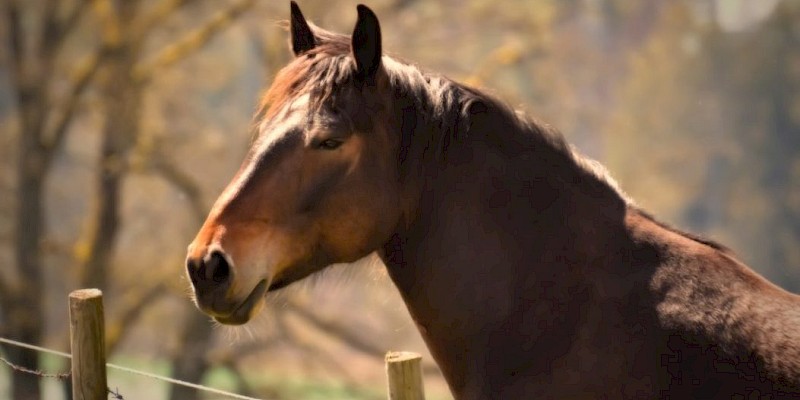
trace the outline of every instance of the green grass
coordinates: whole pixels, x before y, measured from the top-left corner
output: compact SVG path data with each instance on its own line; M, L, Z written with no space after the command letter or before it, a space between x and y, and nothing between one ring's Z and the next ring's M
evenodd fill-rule
M267 399L318 400L377 400L386 398L386 387L382 384L369 387L354 386L343 381L330 379L316 379L300 376L282 376L265 372L253 372L242 377L257 393ZM165 399L169 392L169 383L159 381L146 377L112 369L108 369L108 384L111 389L117 390L126 399L150 399L154 400ZM170 366L167 361L128 356L115 356L111 361L115 364L146 372L163 376L170 376ZM237 377L229 368L220 367L210 370L201 384L230 392L238 392ZM52 400L63 400L63 386L58 380L50 378L42 378L43 397ZM46 372L62 372L70 368L64 359L51 356L41 356L41 369ZM8 382L11 371L0 364L0 398L7 398ZM202 399L222 399L220 395L206 394ZM435 399L439 396L428 396L428 398Z

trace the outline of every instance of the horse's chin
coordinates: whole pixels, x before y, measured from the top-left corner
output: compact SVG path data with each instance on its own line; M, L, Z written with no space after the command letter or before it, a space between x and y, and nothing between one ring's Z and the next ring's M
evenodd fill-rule
M268 289L268 292L273 292L286 287L287 286L292 283L292 281L282 280L277 280L271 284Z
M330 264L315 258L314 262L306 262L294 265L292 267L286 268L281 273L274 275L268 288L268 292L273 292L284 288L295 282L299 281L313 274L322 270Z
M266 279L260 281L247 297L230 315L222 316L214 316L213 318L218 322L225 325L242 325L246 323L256 315L264 307L265 301L265 297L268 287L268 283Z

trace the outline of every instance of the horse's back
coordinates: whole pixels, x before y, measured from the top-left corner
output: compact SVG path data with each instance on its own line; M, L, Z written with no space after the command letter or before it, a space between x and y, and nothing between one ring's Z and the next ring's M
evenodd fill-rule
M486 398L518 399L523 398L743 398L800 398L800 303L797 296L788 293L766 281L734 258L726 249L676 231L633 211L627 222L627 243L589 277L594 286L578 310L555 308L564 313L577 312L579 316L569 330L563 327L560 335L544 335L533 343L523 341L506 331L502 345L491 342L491 350L481 356L486 362L480 379L466 383L462 391L455 391L459 399ZM531 326L525 326L531 338L540 333ZM516 316L517 320L539 321L531 316ZM542 288L530 288L530 292L541 294Z
M631 227L652 246L658 247L652 274L646 283L654 301L652 306L656 317L651 338L655 343L656 375L654 390L657 397L686 398L800 398L800 311L800 297L788 293L767 281L737 260L728 250L653 222L648 222L648 218L634 218Z

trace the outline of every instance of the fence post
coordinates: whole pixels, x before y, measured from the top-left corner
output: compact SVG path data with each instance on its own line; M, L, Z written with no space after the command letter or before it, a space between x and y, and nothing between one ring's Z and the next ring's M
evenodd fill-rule
M102 400L107 399L108 395L106 372L103 305L102 300L102 292L97 289L84 289L73 291L69 296L70 324L71 354L72 391L73 400Z
M424 400L424 390L422 382L421 365L421 355L411 352L388 352L385 357L386 369L389 391L388 396L389 400Z

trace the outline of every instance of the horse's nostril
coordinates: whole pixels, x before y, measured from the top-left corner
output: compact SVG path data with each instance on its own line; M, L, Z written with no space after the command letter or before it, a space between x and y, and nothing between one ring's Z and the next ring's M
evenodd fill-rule
M208 262L208 269L214 282L221 283L227 281L229 277L230 273L230 268L229 264L225 258L221 253L217 252L213 252Z
M230 277L231 269L229 264L224 256L221 252L216 251L209 254L206 260L189 258L186 262L186 266L188 274L193 285L197 288L201 286L205 288L211 286L227 282Z
M196 261L192 259L187 259L186 264L187 272L193 285L196 285L202 275L200 274L205 271L199 271L202 267L202 261L200 266L198 266Z

